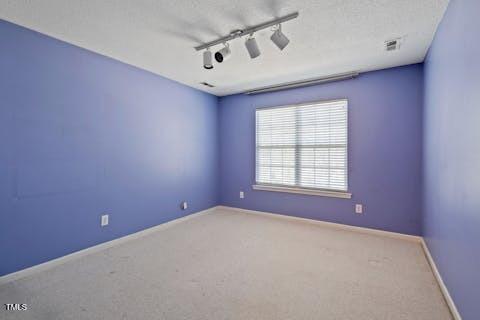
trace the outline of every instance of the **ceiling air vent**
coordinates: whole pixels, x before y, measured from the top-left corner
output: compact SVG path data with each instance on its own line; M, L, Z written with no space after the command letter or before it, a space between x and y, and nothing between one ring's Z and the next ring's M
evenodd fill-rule
M398 38L396 39L394 39L385 41L385 50L388 51L395 51L400 49L401 42L400 40L402 39Z
M216 87L215 86L209 83L205 82L201 82L201 84L210 88Z

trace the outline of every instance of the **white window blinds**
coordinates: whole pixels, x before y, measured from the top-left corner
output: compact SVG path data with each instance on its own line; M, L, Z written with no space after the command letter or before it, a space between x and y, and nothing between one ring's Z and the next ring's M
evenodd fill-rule
M256 183L262 185L280 186L342 191L347 191L348 187L347 178L348 169L347 164L347 100L330 101L291 106L268 108L261 108L256 110Z

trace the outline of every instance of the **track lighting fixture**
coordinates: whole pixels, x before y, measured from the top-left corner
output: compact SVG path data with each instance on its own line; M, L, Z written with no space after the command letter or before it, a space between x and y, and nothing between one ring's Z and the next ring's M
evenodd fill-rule
M221 63L226 60L231 56L231 51L229 47L228 43L225 43L223 48L216 52L215 55L215 60L219 63Z
M204 52L203 55L203 65L205 69L213 69L212 58L212 54L208 47Z
M271 37L272 42L281 50L282 50L287 46L290 41L282 32L281 29L281 25L280 23L277 27L277 28Z
M253 34L251 34L247 40L246 39L245 45L249 54L251 59L253 59L259 56L260 56L261 53L257 44L256 40L253 36Z
M198 51L206 49L206 50L203 54L203 65L205 69L213 69L212 59L212 55L208 48L221 44L225 45L221 49L214 53L214 57L217 62L221 63L228 59L231 55L231 51L228 42L229 41L249 35L245 43L246 48L249 54L252 59L259 57L261 53L255 38L252 36L255 32L276 26L275 30L271 37L271 39L280 50L282 50L288 45L290 41L281 31L281 24L294 19L300 15L296 12L255 26L253 26L242 30L238 29L233 31L229 34L216 40L206 43L200 45L194 48Z

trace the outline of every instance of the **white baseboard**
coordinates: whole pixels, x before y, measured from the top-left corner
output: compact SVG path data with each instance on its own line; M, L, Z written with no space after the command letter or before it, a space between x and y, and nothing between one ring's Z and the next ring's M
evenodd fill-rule
M462 320L461 316L448 290L435 263L426 243L422 237L421 243L423 250L438 284L446 302L453 316L454 320Z
M247 213L253 214L270 215L279 218L297 221L301 221L323 226L330 228L334 228L339 230L352 231L360 233L368 234L393 238L416 242L419 243L422 241L422 237L418 236L411 235L387 231L363 227L354 226L311 219L292 216L268 212L258 211L226 206L217 206L216 209L224 209Z
M152 227L109 241L78 251L72 253L34 266L8 274L0 277L0 285L8 283L25 277L54 267L79 258L91 254L137 239L172 226L180 222L188 220L213 211L217 207L213 207L208 209L198 212Z

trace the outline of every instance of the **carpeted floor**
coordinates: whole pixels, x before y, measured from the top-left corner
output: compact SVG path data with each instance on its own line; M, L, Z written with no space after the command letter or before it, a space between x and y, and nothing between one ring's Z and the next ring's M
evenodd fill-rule
M48 270L0 286L0 319L43 319L47 320L90 319L114 320L125 319L263 319L267 320L296 319L386 320L393 319L435 320L452 319L420 245L414 242L333 229L306 222L289 220L266 215L247 214L226 210L217 210L173 225L149 235L66 263ZM3 303L27 303L28 311L5 311Z

